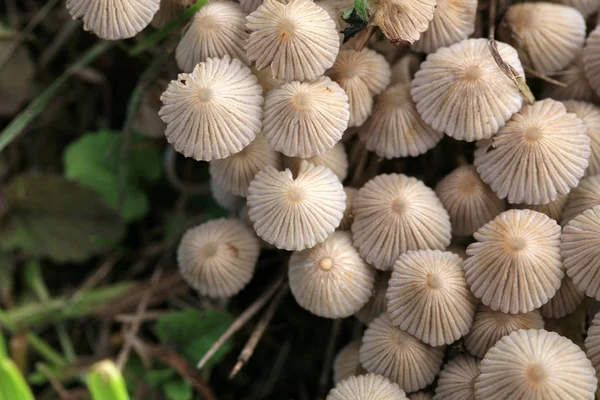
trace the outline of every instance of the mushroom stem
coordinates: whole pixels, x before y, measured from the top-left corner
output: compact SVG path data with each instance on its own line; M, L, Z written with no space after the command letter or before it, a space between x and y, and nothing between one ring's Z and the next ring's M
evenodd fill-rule
M365 30L361 32L361 35L357 40L354 47L357 52L358 52L362 51L373 34L374 34L375 30L375 26L373 25L369 25Z

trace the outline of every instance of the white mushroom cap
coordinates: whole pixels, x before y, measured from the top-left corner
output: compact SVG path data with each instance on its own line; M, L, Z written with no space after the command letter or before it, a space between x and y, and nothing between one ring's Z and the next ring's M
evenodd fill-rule
M562 213L560 221L563 227L574 218L585 211L594 207L600 204L600 173L599 175L589 176L582 179L579 183L579 185L570 192L567 198L567 203Z
M348 163L348 158L343 143L337 142L333 147L322 154L313 156L309 158L291 157L284 157L284 166L290 169L295 176L298 172L302 161L306 161L314 165L318 165L323 166L331 170L338 178L342 182L344 181L347 175L349 166Z
M588 36L583 52L584 54L583 59L585 74L591 87L595 90L598 95L600 95L600 26L597 26Z
M356 318L361 322L366 325L370 324L373 320L381 315L384 311L387 312L387 293L388 285L391 275L391 271L378 271L375 279L375 283L372 295L368 303L355 314Z
M596 0L550 0L553 2L560 3L572 7L576 9L586 18L597 12L600 6L600 2Z
M566 69L552 78L567 85L563 87L550 83L544 83L543 98L549 98L557 100L576 100L592 102L598 102L598 97L595 91L590 85L584 69L583 50L581 50L572 62Z
M333 378L334 384L351 377L356 376L360 373L361 369L359 358L359 351L361 344L359 339L348 344L338 352L333 361Z
M437 0L390 0L388 1L372 1L370 8L367 2L367 13L372 22L379 27L384 34L393 44L402 41L412 43L419 39L422 33L427 30L433 18Z
M587 336L585 340L585 351L588 358L591 362L593 366L596 371L596 377L599 378L600 376L600 313L596 313L590 326L587 332ZM600 389L597 389L597 395L600 390Z
M521 204L517 207L523 209L528 209L542 213L554 220L559 221L561 215L566 207L567 203L568 196L564 194L558 194L557 198L549 203L543 204L530 205L526 204Z
M335 388L330 391L325 400L406 400L405 392L398 387L398 385L392 382L383 376L375 374L366 374L355 377L351 377L336 384Z
M459 355L443 366L440 372L435 394L432 400L475 400L474 384L475 380L479 373L479 360L469 355Z
M560 287L556 294L545 304L539 309L542 315L547 318L562 318L574 312L579 305L583 300L585 296L583 292L578 289L570 278L566 274L563 279Z
M591 154L590 154L588 166L585 173L586 176L590 176L600 174L600 107L593 104L581 101L564 101L563 104L565 105L567 112L576 114L583 122L587 129L587 134L590 139Z

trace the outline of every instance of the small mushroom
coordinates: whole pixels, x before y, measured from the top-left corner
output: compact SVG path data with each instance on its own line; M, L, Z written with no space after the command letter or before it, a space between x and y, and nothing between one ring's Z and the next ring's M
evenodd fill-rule
M259 6L263 3L263 0L240 0L240 4L242 8L245 12L249 14L257 10Z
M356 318L361 322L366 325L370 324L374 319L381 315L383 311L387 312L387 293L388 285L391 275L391 271L377 271L373 293L368 303L355 314Z
M231 193L220 186L214 179L210 179L210 191L213 198L217 204L225 210L234 211L240 210L244 206L245 200L243 197L236 196Z
M565 88L552 83L544 83L543 98L549 98L557 100L575 100L591 102L598 102L598 97L595 90L591 87L584 70L583 51L582 49L569 66L559 74L552 77L556 80L566 85Z
M479 373L479 360L471 356L466 355L458 355L457 357L445 364L440 372L433 400L475 400L474 384L475 380Z
M518 205L518 208L524 209L528 209L542 213L546 215L552 219L558 221L567 204L568 196L564 194L558 194L556 199L548 203L544 204L538 204L534 205L522 204Z
M392 382L383 376L375 374L364 374L366 375L354 376L337 383L335 387L328 393L326 400L406 400L406 393L398 387L398 385Z
M600 204L600 175L585 177L580 181L579 185L570 192L567 198L567 203L561 215L560 223L563 227L571 220L585 211L594 207Z
M371 24L378 26L384 34L392 43L402 42L407 42L411 44L419 39L422 33L427 30L433 18L437 0L389 0L385 1L375 0L366 0L364 6L367 17Z
M184 12L186 7L185 0L161 0L159 10L154 16L151 22L151 26L157 28L161 28L169 22L173 20L177 17Z
M334 385L353 376L356 376L360 373L361 369L359 358L359 350L362 343L358 340L349 343L336 354L333 363L333 377Z
M420 58L416 54L408 53L404 55L394 63L391 69L391 84L404 83L410 83L414 78L415 74L419 69L421 62Z
M590 103L579 101L564 101L563 103L565 106L568 113L573 113L582 120L587 129L587 134L590 139L591 154L590 154L588 166L585 172L585 176L590 176L600 174L600 107Z
M345 179L348 172L348 158L343 143L337 142L333 147L322 154L313 156L309 158L291 157L284 157L284 166L290 169L294 175L297 175L299 169L302 161L306 161L314 165L323 166L331 170L338 178L342 183Z
M566 274L563 279L560 287L556 294L545 304L539 309L543 317L550 318L562 318L574 312L585 297L584 293L578 289L570 278Z

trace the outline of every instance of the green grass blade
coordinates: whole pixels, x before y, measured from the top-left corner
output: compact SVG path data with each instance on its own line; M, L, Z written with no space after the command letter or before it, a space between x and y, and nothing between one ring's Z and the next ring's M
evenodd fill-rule
M20 371L16 365L12 360L6 358L0 361L0 400L35 400L35 399L28 385Z
M114 363L110 360L104 360L92 366L92 369L87 378L87 386L92 396L93 400L131 400L127 392L125 381L120 371Z

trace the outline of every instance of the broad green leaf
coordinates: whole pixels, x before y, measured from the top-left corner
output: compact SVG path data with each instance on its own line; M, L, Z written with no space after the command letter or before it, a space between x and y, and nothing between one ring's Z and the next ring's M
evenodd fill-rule
M191 384L179 377L168 380L162 385L163 392L167 399L172 400L192 400L193 396L193 390Z
M172 346L183 354L193 366L196 364L226 329L233 323L233 318L229 313L212 310L206 310L202 312L191 309L190 310L176 311L158 319L156 325L156 331L157 335L162 342ZM230 349L231 345L231 341L227 341L211 359L208 365L216 364Z
M111 242L119 242L124 233L124 226L118 215L108 208L95 192L61 176L31 173L17 176L3 189L3 194L8 210L0 219L0 248L6 250L20 249L32 257L48 257L57 262L82 261L94 254L104 251L107 247L101 246L93 238L102 238Z
M152 386L157 386L162 384L168 380L175 375L175 370L168 368L162 369L154 369L146 372L144 378L147 383Z
M120 154L121 136L119 132L102 131L86 134L68 146L63 155L66 176L97 191L105 202L121 214L126 222L137 220L144 217L149 209L149 201L145 189L146 185L160 178L162 170L161 150L150 141L137 135L133 137L130 159L128 161L126 183L124 190L124 203L120 211L119 196L121 188L119 182Z

